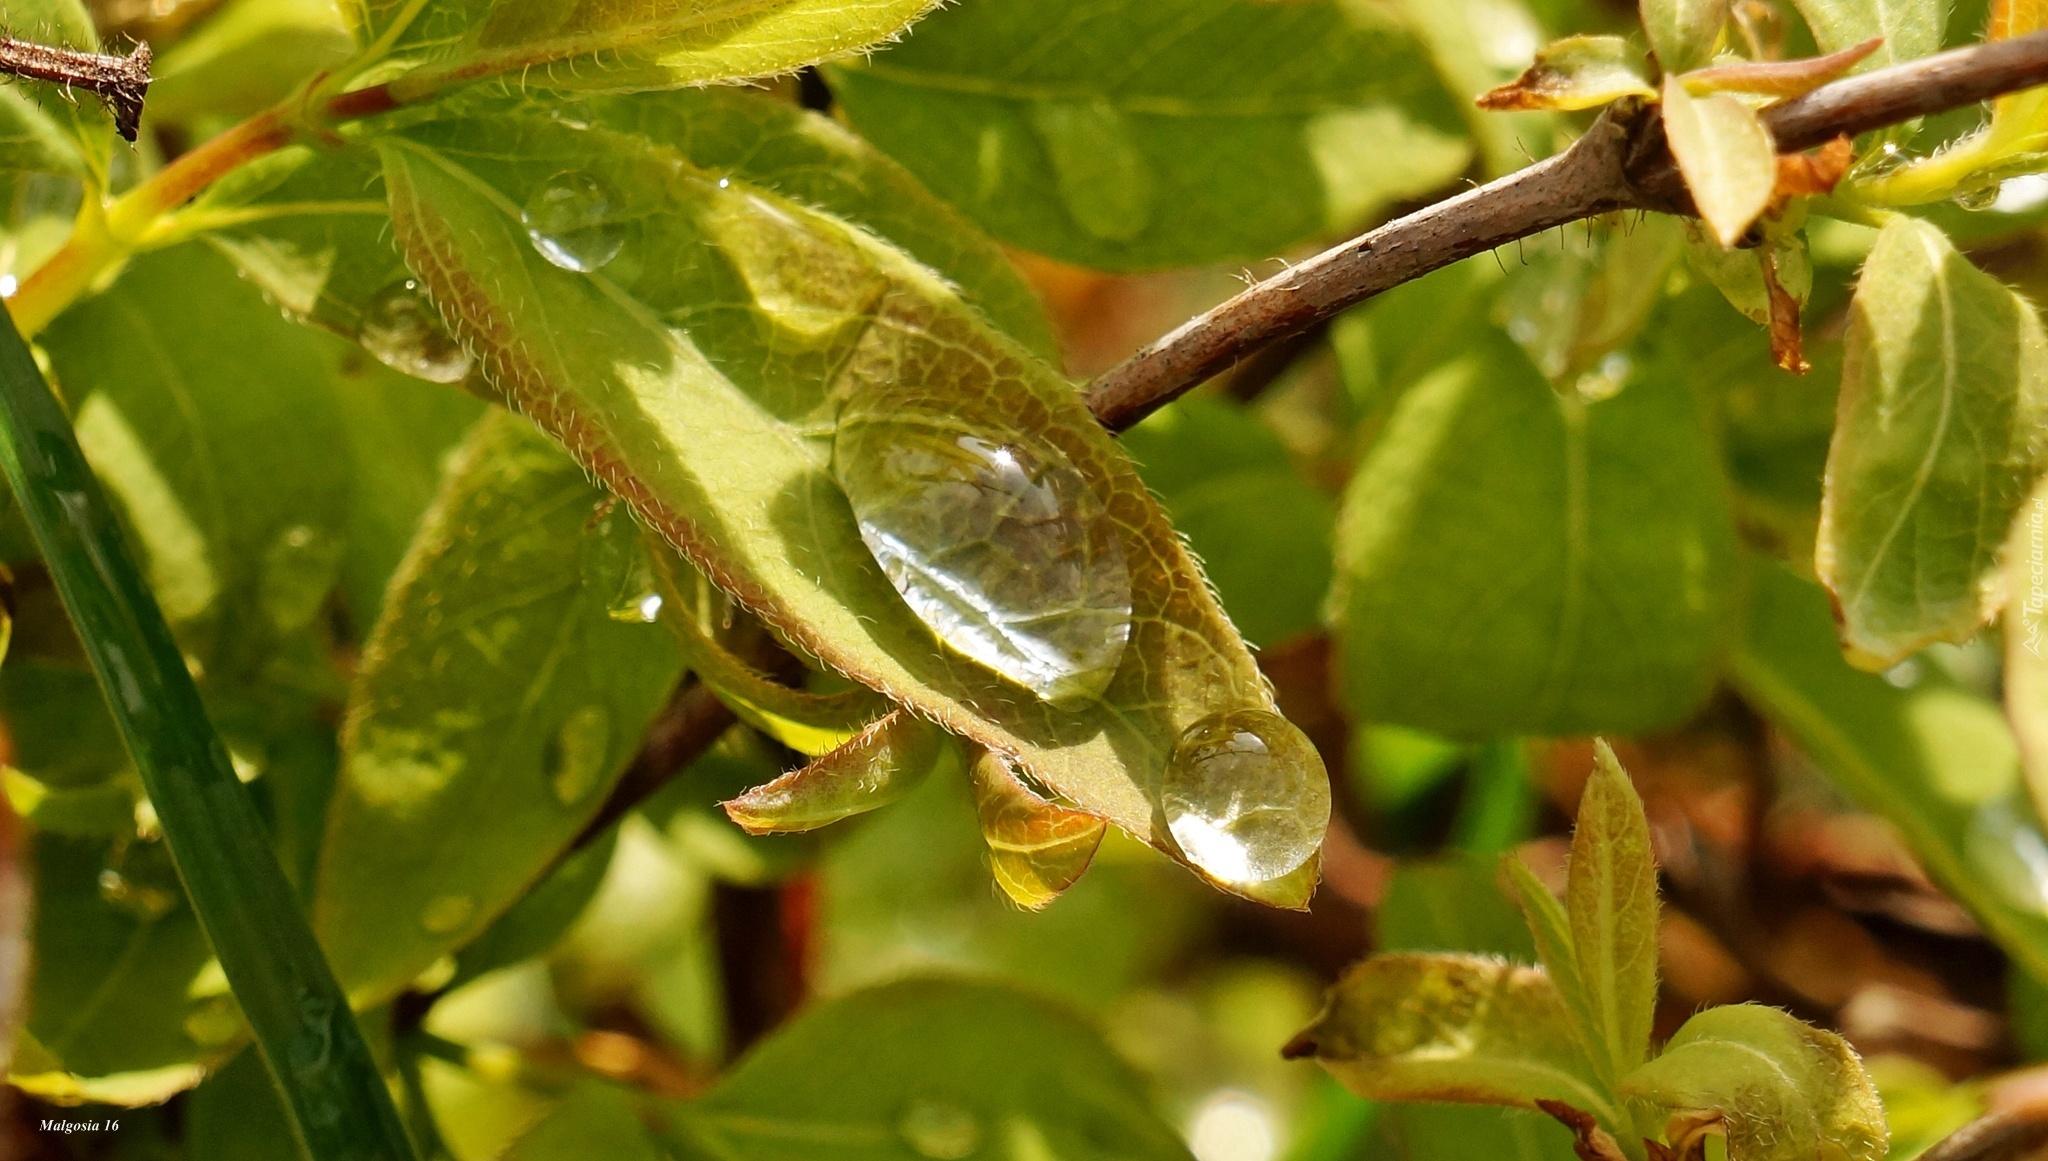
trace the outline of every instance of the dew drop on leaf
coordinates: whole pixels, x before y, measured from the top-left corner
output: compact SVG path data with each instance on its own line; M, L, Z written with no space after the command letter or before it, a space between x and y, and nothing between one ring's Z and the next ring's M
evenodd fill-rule
M1993 209L1999 197L2000 185L1996 180L1957 190L1953 197L1954 203L1962 209L1977 212L1984 212Z
M535 190L522 209L522 222L535 249L550 263L562 269L583 273L595 272L618 256L627 236L617 216L618 199L607 182L581 169L556 173Z
M973 1113L949 1101L917 1097L907 1104L898 1122L898 1133L920 1155L935 1161L963 1161L980 1147L982 1135L981 1124Z
M1331 801L1322 761L1307 737L1283 717L1263 710L1246 709L1208 716L1188 728L1176 744L1161 787L1161 805L1171 835L1191 861L1217 880L1232 884L1253 884L1280 878L1305 864L1320 846L1328 825Z
M182 1022L183 1031L197 1044L207 1047L218 1047L235 1039L243 1029L243 1018L239 1006L231 995L216 995L198 1001Z
M603 773L609 738L609 715L603 706L589 705L575 710L562 723L543 749L542 768L554 796L563 806L571 806L582 800L595 786Z
M1131 631L1132 581L1117 530L1089 482L1060 451L1020 436L989 437L937 418L884 414L879 406L843 416L834 447L834 472L853 509L862 539L911 609L947 646L1053 704L1097 698L1113 678Z
M468 922L475 909L475 901L467 895L448 894L437 896L430 900L422 912L421 923L426 931L436 934L446 934L456 931Z
M306 525L292 525L277 536L264 553L259 588L260 603L276 630L289 633L308 625L318 613L326 597L336 583L345 546L339 538Z
M464 379L474 363L472 358L445 326L435 308L411 279L390 284L372 297L365 307L358 335L358 342L384 365L403 373L433 382L452 383Z

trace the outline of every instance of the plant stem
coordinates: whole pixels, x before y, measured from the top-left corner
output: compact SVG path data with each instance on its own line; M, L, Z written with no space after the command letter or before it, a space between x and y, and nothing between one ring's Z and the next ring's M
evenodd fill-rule
M152 57L148 43L140 43L127 57L74 50L0 36L0 72L84 89L102 98L113 115L116 130L126 141L135 142L148 86Z
M291 141L295 132L276 108L255 116L186 153L104 209L90 195L72 235L62 248L25 280L6 304L18 331L32 337L109 272L128 261L163 215L185 203L223 176L247 162L280 149Z
M0 463L72 620L157 813L184 888L251 1028L306 1154L315 1161L410 1161L414 1157L382 1078L269 844L266 827L211 725L185 661L125 544L112 509L81 452L67 417L12 323L0 316Z
M1392 222L1301 263L1184 324L1095 380L1086 393L1088 404L1104 425L1118 432L1266 345L1297 333L1387 289L1496 246L1615 209L1638 209L1679 214L1694 213L1654 109L1613 105L1576 144L1557 156ZM1794 151L2048 82L2048 31L1925 57L1830 83L1761 113L1781 151Z

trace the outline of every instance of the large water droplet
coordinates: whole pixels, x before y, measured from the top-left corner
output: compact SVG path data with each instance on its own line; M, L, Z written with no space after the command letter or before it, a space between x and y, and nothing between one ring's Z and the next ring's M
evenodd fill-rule
M834 448L834 472L856 515L862 539L912 610L948 646L1052 703L1099 697L1115 673L1131 631L1131 577L1117 530L1085 476L1057 450L1017 437L999 440L959 432L940 422L879 416L842 421Z
M220 995L206 998L195 1003L181 1024L185 1032L195 1043L207 1047L218 1047L234 1039L241 1033L244 1022L240 1008L232 995Z
M447 329L434 307L411 279L391 284L376 294L365 307L358 335L358 342L384 365L403 373L433 382L450 383L461 381L471 369L474 360Z
M917 1153L934 1161L963 1161L979 1148L982 1138L981 1124L973 1113L949 1101L918 1098L909 1102L898 1121L898 1133Z
M1161 803L1171 835L1191 861L1221 882L1246 885L1274 880L1302 866L1318 849L1328 825L1330 806L1329 786L1319 755L1303 733L1278 714L1247 708L1206 717L1185 730L1174 749L1161 788Z
M159 840L136 838L116 843L108 862L98 875L97 886L103 901L134 918L145 922L154 921L176 909L183 900L183 892L166 844Z
M426 931L436 934L448 934L460 929L470 918L475 910L474 900L468 896L451 894L433 897L422 911L421 922Z
M618 199L611 187L597 176L581 170L558 172L536 189L523 208L522 219L534 248L551 264L570 271L589 273L606 265L621 253L627 233L618 216Z
M544 748L542 758L543 772L556 799L565 806L575 805L595 787L604 771L609 741L609 718L605 707L589 704L574 711L564 721Z

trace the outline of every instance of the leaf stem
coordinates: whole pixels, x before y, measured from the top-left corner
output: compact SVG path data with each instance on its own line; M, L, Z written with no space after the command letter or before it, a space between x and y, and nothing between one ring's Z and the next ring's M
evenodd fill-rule
M89 195L72 236L61 249L25 280L7 304L16 328L25 336L33 336L73 302L139 250L160 218L239 166L288 145L296 134L279 108L262 112L185 154L106 207Z
M413 1156L385 1084L269 844L266 827L215 733L179 648L126 546L111 507L82 453L67 417L12 322L0 316L0 464L72 619L158 816L185 890L251 1028L306 1154L315 1161L411 1161Z
M1496 246L1620 208L1690 215L1696 213L1664 140L1663 124L1655 109L1620 103L1610 109L1566 152L1385 225L1292 267L1184 324L1095 380L1085 395L1099 421L1119 431L1259 350L1404 282ZM2048 31L1928 56L1830 83L1761 112L1779 150L1792 151L2048 83Z

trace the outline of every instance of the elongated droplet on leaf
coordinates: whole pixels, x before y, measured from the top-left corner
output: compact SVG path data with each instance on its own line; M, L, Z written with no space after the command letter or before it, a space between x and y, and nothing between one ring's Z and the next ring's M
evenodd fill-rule
M578 708L566 717L542 751L542 768L553 795L563 806L574 806L590 793L604 775L609 745L609 715L602 705L589 705Z
M448 330L434 307L411 279L391 284L373 296L365 307L357 338L361 345L383 364L399 372L433 382L454 383L466 378L474 360Z
M1319 849L1328 825L1331 802L1326 774L1319 755L1305 735L1283 717L1265 710L1245 709L1214 715L1198 721L1183 733L1171 756L1161 788L1160 801L1171 835L1194 865L1225 884L1252 884L1280 878L1305 864Z
M917 1154L935 1161L964 1161L980 1147L983 1134L980 1120L970 1111L948 1100L924 1098L915 1098L907 1104L898 1122L898 1132Z
M584 170L570 170L553 175L531 194L522 210L522 222L535 249L552 264L563 269L586 273L596 271L611 262L621 252L626 238L625 227L618 217L619 199L609 184Z
M947 646L1051 703L1070 703L1100 696L1116 672L1131 631L1131 576L1116 528L1086 477L1060 451L1020 435L978 432L949 417L889 412L883 398L844 411L834 448L833 470L856 515L861 537L912 610Z
M1106 822L1094 816L1057 805L1036 793L1019 778L1005 758L985 751L973 764L972 779L980 827L991 854L991 868L997 882L1016 904L1035 911L1049 904L1076 881L1087 868L1106 833Z
M947 751L942 731L899 709L875 722L841 747L800 768L721 804L732 821L751 834L805 832L892 803L920 784Z

